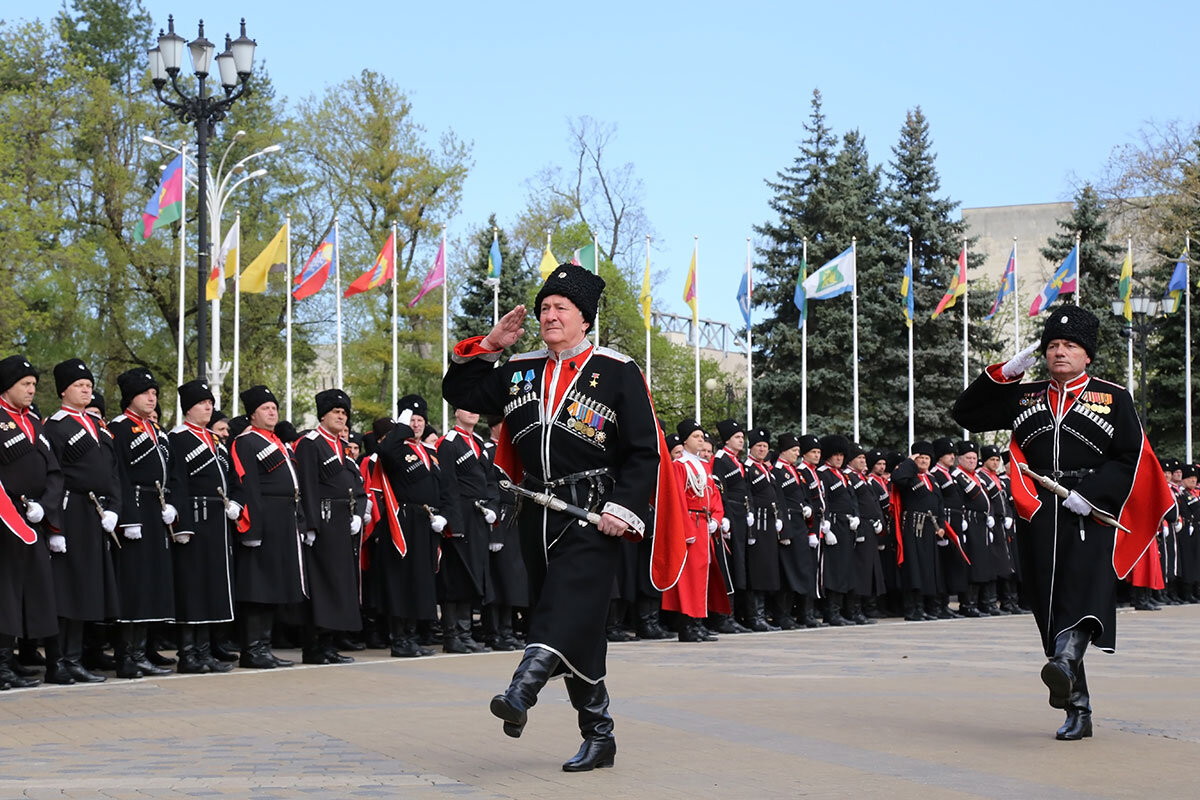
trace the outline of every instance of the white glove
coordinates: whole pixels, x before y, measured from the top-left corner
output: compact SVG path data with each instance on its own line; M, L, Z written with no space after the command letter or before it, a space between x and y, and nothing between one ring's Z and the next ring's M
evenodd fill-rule
M987 529L991 529L995 527L995 518L991 515L987 515Z
M483 514L486 524L491 525L495 523L497 519L497 515L491 508L486 508L483 510Z
M824 536L825 542L828 546L835 546L838 542L836 535L830 530L830 531L825 532Z
M488 546L489 551L494 553L502 550L504 546L504 542L491 542Z
M1174 524L1174 532L1178 532L1182 529L1183 525L1182 520L1177 520Z
M67 550L66 540L64 535L58 534L51 534L48 539L48 546L51 552L60 553L65 553Z
M173 536L173 541L178 544L184 545L190 542L192 535L190 532L176 532Z
M804 505L802 510L802 514L804 519L811 519L813 511L810 505Z
M747 539L747 544L748 546L752 546L756 544L756 538L752 537L751 537Z
M753 513L747 513L746 520L748 526L753 528L755 524L755 519Z
M820 530L822 534L829 534L832 532L832 528L831 524L829 520L823 520L820 526Z
M411 427L411 421L413 414L413 410L407 408L394 420L398 424L402 424Z
M242 509L242 505L235 501L230 501L226 507L225 514L227 518L232 521L236 521L240 516Z
M849 529L852 531L856 531L861 523L860 517L856 516L849 516Z
M361 532L363 525L363 518L357 515L352 515L350 530L351 535L357 535Z
M816 534L810 533L808 536L808 544L810 548L817 548L819 544L818 538Z
M262 545L262 539L244 539L240 541L242 545L247 547L254 548L258 547Z
M370 519L373 514L374 505L372 497L368 493L364 515L365 519Z
M142 537L142 525L130 525L123 527L122 532L125 538L132 540L140 540Z
M961 527L960 531L961 535L965 536L969 529L969 523L964 515L961 519Z
M707 525L707 532L710 534L714 533L718 529L719 525L718 521L714 519L709 519Z
M1075 491L1072 490L1067 498L1063 500L1063 505L1069 510L1082 516L1090 515L1092 508L1088 501Z
M723 530L722 533L722 538L723 540L727 540L731 539L731 533L727 530Z
M784 527L783 521L778 518L775 522L775 529L777 533L782 532Z
M44 509L38 502L31 500L27 500L25 514L28 521L33 524L38 524L44 519Z
M1010 517L1004 517L1004 528L1007 530L1012 528L1013 524L1013 519Z
M119 518L115 512L109 511L105 511L101 518L101 527L106 533L110 533L114 531L117 525Z
M314 543L316 539L317 535L315 530L309 530L304 533L303 538L304 544L311 547Z
M780 545L785 546L790 546L792 542L791 538L779 539Z
M881 534L883 530L883 525L882 521L878 520L872 520L872 527L875 534Z
M994 541L994 534L990 529L987 534L987 541L990 546Z
M162 519L164 524L170 525L175 522L178 517L178 513L175 507L168 503L163 506L162 511Z
M949 545L949 540L945 538L940 538L937 542L937 547L944 547Z
M431 519L431 527L434 533L441 533L448 523L445 517L438 515L434 515Z
M721 520L721 528L723 532L727 534L730 532L731 526L729 518L726 517Z
M1001 367L1001 374L1008 379L1012 379L1021 375L1037 362L1041 343L1037 341L1015 355Z

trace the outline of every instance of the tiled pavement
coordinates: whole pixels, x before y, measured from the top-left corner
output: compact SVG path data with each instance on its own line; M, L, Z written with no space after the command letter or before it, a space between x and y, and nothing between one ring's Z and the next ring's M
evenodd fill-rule
M369 654L354 665L107 682L96 686L50 687L0 693L0 798L354 798L358 797L595 798L956 797L1196 797L1200 779L1200 605L1119 615L1118 655L1088 654L1088 670L1094 698L1096 738L1076 744L1051 738L1062 717L1045 703L1036 634L1029 616L720 637L718 644L636 643L611 646L609 679L619 747L616 769L568 776L558 766L579 744L573 716L560 682L547 687L522 739L508 739L486 709L489 697L505 686L519 654L506 653L399 660Z

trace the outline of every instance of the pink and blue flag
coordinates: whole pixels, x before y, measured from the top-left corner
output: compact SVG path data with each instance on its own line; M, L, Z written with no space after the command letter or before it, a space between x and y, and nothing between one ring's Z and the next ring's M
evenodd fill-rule
M445 278L445 242L443 241L436 256L435 262L433 267L427 275L418 293L407 306L411 307L415 306L418 301L429 292L438 287L443 285Z
M161 180L155 192L148 201L143 211L141 229L138 233L142 241L147 240L157 228L161 228L180 218L184 183L183 158L182 153L169 163L163 172Z

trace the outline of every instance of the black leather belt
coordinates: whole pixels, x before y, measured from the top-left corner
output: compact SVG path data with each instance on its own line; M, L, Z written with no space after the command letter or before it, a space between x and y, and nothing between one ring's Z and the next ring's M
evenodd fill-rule
M529 475L525 476L525 484L531 488L554 494L576 506L593 511L605 495L610 493L615 482L608 467L603 467L574 473L547 481ZM586 485L586 492L581 488Z

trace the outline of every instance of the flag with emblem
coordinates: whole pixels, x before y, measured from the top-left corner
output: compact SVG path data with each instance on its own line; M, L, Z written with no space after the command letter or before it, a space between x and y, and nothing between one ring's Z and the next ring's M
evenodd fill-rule
M227 275L227 268L231 255L236 268L239 253L240 233L240 216L227 233L212 266L206 288L206 300L210 301L219 299L224 294Z
M393 254L394 248L393 239L394 233L389 236L371 267L351 283L344 293L344 297L348 298L360 293L382 286L392 279L394 272Z
M691 308L693 324L698 323L697 288L697 277L696 273L697 253L695 247L693 253L685 285L683 298L686 304Z
M913 279L913 268L911 256L909 257L905 266L900 293L904 301L904 314L907 327L911 328L913 323L915 312L915 301Z
M292 294L296 300L302 300L318 292L327 281L333 265L337 246L336 232L331 230L310 256L301 271L294 279L295 288Z
M141 240L145 241L158 229L180 218L184 187L183 155L181 154L168 164L164 170L159 184L143 210L141 228L138 233Z
M286 222L264 249L250 264L242 273L240 279L240 291L244 293L264 293L267 287L268 273L276 271L283 271L287 269L287 253L288 225Z
M1060 293L1073 293L1077 290L1078 270L1078 246L1075 246L1070 252L1055 272L1050 281L1035 298L1032 304L1028 315L1032 317L1043 311L1058 298Z
M1001 283L998 293L988 314L984 317L984 321L992 319L998 312L1005 298L1010 294L1015 293L1015 245L1011 252Z
M1173 273L1166 290L1163 304L1165 313L1174 313L1182 306L1183 294L1187 285L1187 260L1189 255L1186 249L1177 262Z
M946 309L955 305L957 298L963 295L967 288L966 255L965 246L959 253L957 269L946 292L931 315L931 319L935 319Z
M827 300L853 290L856 272L854 247L850 246L806 278L798 286L793 300L800 311L800 326L803 327L807 314L807 302L813 300Z
M1127 250L1126 255L1121 267L1118 288L1119 298L1122 302L1122 315L1128 322L1132 322L1132 285L1133 269L1131 253Z

